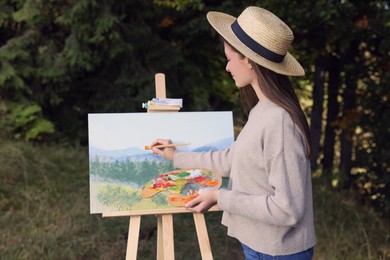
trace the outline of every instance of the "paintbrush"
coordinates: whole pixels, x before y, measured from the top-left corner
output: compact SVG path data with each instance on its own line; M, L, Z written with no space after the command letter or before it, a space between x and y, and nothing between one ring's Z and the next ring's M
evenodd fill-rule
M190 145L190 143L180 143L178 144L173 144L159 145L151 146L147 145L143 148L146 150L151 150L153 147L158 148L166 148L170 147L183 146Z

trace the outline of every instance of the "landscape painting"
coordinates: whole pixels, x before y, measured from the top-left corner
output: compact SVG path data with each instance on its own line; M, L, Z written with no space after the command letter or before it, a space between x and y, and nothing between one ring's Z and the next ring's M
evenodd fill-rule
M118 113L88 114L89 152L90 194L90 213L137 210L161 210L173 208L168 203L167 198L169 194L161 192L148 199L143 199L141 195L142 187L153 178L161 174L174 170L172 162L155 155L149 150L144 150L145 146L149 145L156 139L171 139L173 143L184 143L189 144L175 148L180 151L202 151L217 150L227 148L233 143L234 139L232 112L180 112L174 113L163 112L159 113Z

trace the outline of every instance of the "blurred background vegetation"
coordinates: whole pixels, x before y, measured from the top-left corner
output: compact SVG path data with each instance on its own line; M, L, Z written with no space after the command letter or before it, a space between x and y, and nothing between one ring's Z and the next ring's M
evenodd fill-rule
M319 243L315 251L318 259L384 259L389 256L390 166L389 150L390 21L389 1L309 0L297 1L275 0L271 1L195 0L0 0L0 210L1 214L0 259L34 259L34 255L50 259L114 259L124 257L125 243L116 229L127 230L125 220L121 225L110 220L88 215L88 206L87 114L102 112L145 112L140 104L154 97L154 74L161 72L166 74L168 97L184 98L183 111L215 111L230 110L234 112L235 125L238 129L245 123L246 117L240 107L238 91L225 69L226 62L218 35L211 29L205 17L207 11L214 10L237 15L247 6L256 5L270 10L291 26L295 36L292 52L306 69L306 76L292 79L309 120L314 147L312 163L315 192L317 232ZM235 250L239 245L225 237L224 232L215 232L221 236L211 241L223 250L230 246L231 254L241 257ZM58 226L67 227L67 233L58 235ZM219 225L219 218L211 217L211 225ZM113 256L107 253L113 244Z

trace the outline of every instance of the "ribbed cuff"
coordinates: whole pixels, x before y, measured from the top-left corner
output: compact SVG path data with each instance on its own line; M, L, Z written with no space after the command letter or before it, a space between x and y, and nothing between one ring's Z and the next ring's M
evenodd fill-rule
M230 203L229 202L231 199L231 192L228 190L224 189L220 189L218 199L218 206L221 210L225 211L229 211L229 207Z

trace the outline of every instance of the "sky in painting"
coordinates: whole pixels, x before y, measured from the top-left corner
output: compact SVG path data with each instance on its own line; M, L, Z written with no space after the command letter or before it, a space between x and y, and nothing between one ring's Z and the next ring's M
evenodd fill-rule
M126 149L124 148L135 147L143 149L145 145L150 145L156 138L166 139L170 139L175 143L179 142L190 143L190 147L197 147L227 138L233 138L233 125L232 112L175 112L171 113L122 113L88 114L89 141L89 145L102 149L109 150Z

